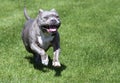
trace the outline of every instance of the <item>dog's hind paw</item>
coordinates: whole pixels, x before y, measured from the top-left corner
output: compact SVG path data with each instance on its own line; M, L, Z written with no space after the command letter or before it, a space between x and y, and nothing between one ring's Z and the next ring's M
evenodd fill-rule
M45 58L47 59L42 60L42 64L46 66L48 65L49 61L48 57Z
M54 67L61 67L61 65L59 61L53 61L52 64Z

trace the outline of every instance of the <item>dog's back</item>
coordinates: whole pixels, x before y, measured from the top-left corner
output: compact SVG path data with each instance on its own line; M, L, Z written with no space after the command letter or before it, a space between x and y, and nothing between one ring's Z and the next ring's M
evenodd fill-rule
M22 39L26 49L28 52L31 52L31 50L29 46L30 46L29 43L29 28L32 28L29 26L31 26L34 20L30 20L32 19L29 20L26 22L22 31Z
M29 46L30 46L29 43L29 36L28 38L29 34L29 31L33 22L35 21L29 17L27 13L26 8L24 8L24 15L27 21L24 26L23 30L22 31L22 39L24 44L27 51L31 52L31 50Z

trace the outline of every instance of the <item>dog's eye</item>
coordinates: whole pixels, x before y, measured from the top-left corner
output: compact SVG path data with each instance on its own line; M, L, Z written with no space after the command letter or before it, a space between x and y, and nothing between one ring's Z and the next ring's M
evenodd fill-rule
M56 18L59 18L59 16L56 16Z
M47 15L45 18L44 16L44 19L48 19Z

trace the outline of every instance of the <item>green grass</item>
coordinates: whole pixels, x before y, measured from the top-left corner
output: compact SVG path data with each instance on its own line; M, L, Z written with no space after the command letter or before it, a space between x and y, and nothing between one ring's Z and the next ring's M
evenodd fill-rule
M50 10L50 9L55 8L59 13L61 18L62 24L59 30L61 38L61 49L62 49L61 53L60 60L62 64L62 67L57 69L50 66L46 67L40 66L35 67L33 60L32 55L27 52L24 47L21 38L21 33L25 20L23 13L24 0L0 0L0 56L0 83L120 83L120 0L58 0L60 1L54 0L26 0L26 4L29 15L33 18L37 16L39 8ZM52 60L52 48L48 52Z

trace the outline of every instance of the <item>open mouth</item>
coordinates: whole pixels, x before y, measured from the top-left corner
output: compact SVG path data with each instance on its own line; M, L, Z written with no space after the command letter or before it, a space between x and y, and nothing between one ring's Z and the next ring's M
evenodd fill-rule
M51 33L49 32L56 32L58 28L58 26L56 25L50 25L48 26L42 26L44 30L45 29L47 32Z
M55 28L53 29L47 29L47 32L54 32L58 30Z

